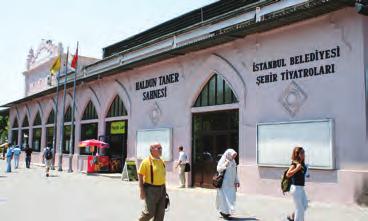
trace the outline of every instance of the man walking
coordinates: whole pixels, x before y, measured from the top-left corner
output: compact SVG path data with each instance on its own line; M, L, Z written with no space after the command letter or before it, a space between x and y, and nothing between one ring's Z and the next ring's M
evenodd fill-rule
M16 145L13 151L14 155L14 168L17 169L18 169L19 165L19 160L21 152L21 150L18 145Z
M186 181L185 174L185 166L187 159L187 155L183 150L183 146L179 146L178 151L179 149L179 156L178 161L176 166L176 170L179 166L179 176L180 184L179 188L185 188Z
M25 150L24 148L24 150L26 154L25 163L26 161L26 168L30 168L31 159L32 151L33 153L32 147L31 149L27 143Z
M166 181L166 170L165 165L162 159L160 158L162 154L162 147L159 143L155 143L150 145L150 155L142 161L138 173L140 193L140 198L145 201L145 206L139 219L139 221L148 221L152 218L154 218L154 221L164 221L165 209L166 189L165 185Z
M46 177L49 177L49 171L52 164L53 155L52 151L50 147L46 147L44 152L43 156L45 160L45 167Z

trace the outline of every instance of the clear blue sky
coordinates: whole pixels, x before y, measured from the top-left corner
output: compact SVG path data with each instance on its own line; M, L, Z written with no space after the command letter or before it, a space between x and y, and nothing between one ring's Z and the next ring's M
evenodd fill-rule
M216 1L216 0L112 0L105 1L101 0L66 0L62 1L52 0L13 0L11 1L3 1L0 8L0 80L1 84L0 105L22 98L24 94L24 78L22 74L25 69L27 55L30 48L36 50L41 39L50 39L54 42L62 42L64 47L68 46L74 51L78 40L80 45L79 55L101 58L102 54L102 48L131 36L163 22L200 7Z

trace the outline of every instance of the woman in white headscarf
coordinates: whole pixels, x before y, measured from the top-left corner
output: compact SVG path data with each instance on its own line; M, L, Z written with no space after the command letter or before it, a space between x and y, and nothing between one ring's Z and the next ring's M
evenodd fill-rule
M238 178L237 173L235 158L237 156L237 152L232 149L227 149L221 158L217 165L217 171L220 173L225 172L223 182L221 188L217 189L216 206L217 210L219 211L223 218L227 219L234 211L235 204L236 198L236 189L240 186Z

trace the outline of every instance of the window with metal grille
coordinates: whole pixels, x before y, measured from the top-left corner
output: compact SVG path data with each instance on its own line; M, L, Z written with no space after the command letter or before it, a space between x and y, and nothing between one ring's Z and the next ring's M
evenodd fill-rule
M18 119L16 118L15 117L12 128L18 128Z
M38 126L42 124L40 116L40 115L39 111L36 116L34 121L33 126Z
M227 82L223 79L221 75L216 74L211 77L211 78L202 90L195 103L194 107L212 106L217 105L236 103L238 102L238 101L231 88Z
M64 117L64 122L71 122L72 113L71 108L70 106L69 106L66 111Z
M22 125L22 127L29 127L29 124L27 114L24 118Z
M40 152L41 148L41 142L42 132L42 128L35 128L33 129L32 146L33 150L37 152Z
M81 124L81 140L96 139L97 139L98 129L98 123L90 123L88 124ZM93 153L93 150L95 150L91 147L81 147L80 150L80 154L83 155L87 155Z
M54 120L55 114L53 109L52 109L49 115L47 120L47 124L54 124Z
M11 142L12 144L17 145L18 143L18 130L12 130L12 137Z
M71 145L71 125L64 125L64 131L62 143L62 149L64 154L69 153Z
M121 100L119 96L116 96L113 101L108 112L107 118L108 117L112 117L125 116L127 115L127 111L122 100Z
M90 100L89 102L86 108L85 108L82 120L85 120L98 119L98 116L95 108L92 102Z

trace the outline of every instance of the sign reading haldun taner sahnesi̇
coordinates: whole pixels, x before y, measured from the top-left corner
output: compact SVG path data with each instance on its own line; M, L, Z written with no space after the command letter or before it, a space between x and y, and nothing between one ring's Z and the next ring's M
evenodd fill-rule
M340 48L338 45L334 48L323 50L316 50L312 52L301 55L291 56L288 60L284 58L256 63L255 61L253 64L253 72L266 71L268 70L286 67L287 65L292 66L324 60L334 59L340 56ZM336 70L335 63L331 63L322 65L303 68L297 68L285 69L278 73L274 72L269 72L269 74L257 76L256 81L257 85L279 81L291 80L300 78L304 78L322 75L335 73Z
M179 73L173 73L171 74L165 75L154 78L152 78L145 80L136 82L136 91L141 90L143 90L149 88L154 88L158 86L162 86L164 87L162 87L157 89L142 92L143 100L143 101L166 97L167 97L167 86L162 85L166 85L178 82L179 80Z

